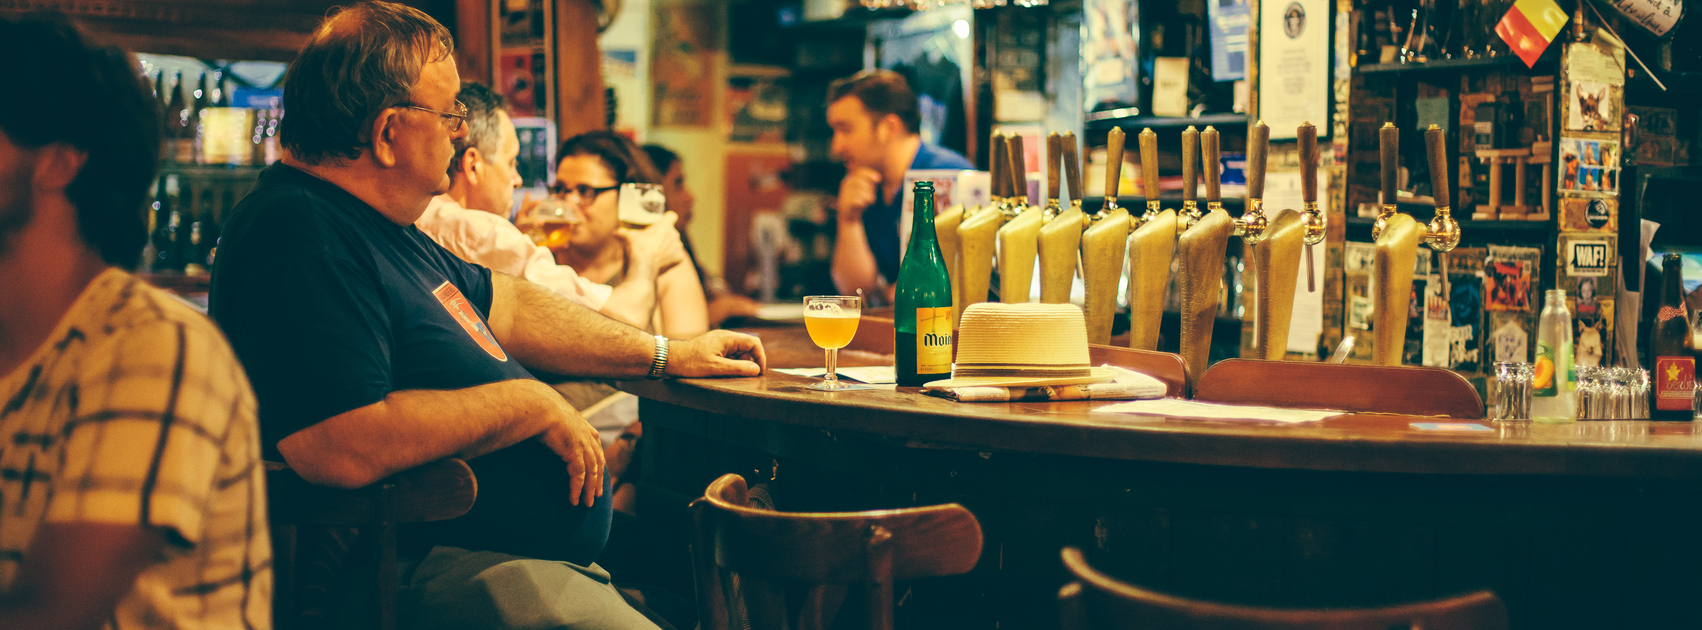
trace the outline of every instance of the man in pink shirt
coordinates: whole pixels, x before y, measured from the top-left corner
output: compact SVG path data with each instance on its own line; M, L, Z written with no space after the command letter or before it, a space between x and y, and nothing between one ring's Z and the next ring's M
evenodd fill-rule
M455 141L457 154L449 166L450 192L435 197L415 225L439 244L463 260L534 282L621 322L642 328L648 326L656 299L656 276L687 259L674 220L662 221L646 229L623 231L631 263L624 279L613 287L588 281L567 265L558 265L549 249L538 245L506 218L516 189L523 183L516 166L520 142L500 96L479 83L463 82L457 99L467 107L468 135Z

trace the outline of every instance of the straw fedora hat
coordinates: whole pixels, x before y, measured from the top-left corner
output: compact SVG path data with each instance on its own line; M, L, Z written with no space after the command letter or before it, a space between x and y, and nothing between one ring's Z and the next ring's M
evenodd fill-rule
M979 303L967 307L962 317L957 338L957 354L950 379L928 383L924 387L932 389L985 386L1014 387L1060 386L1111 382L1115 379L1112 369L1091 367L1084 316L1080 308L1070 304L1016 303Z

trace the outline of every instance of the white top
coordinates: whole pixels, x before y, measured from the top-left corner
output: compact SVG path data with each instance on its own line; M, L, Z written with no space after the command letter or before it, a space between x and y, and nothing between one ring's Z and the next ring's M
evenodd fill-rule
M531 281L594 310L602 310L612 291L612 287L592 282L580 276L569 266L557 264L552 253L546 248L538 245L505 218L485 211L466 209L446 194L433 199L415 225L440 245L467 262L484 266L495 271Z

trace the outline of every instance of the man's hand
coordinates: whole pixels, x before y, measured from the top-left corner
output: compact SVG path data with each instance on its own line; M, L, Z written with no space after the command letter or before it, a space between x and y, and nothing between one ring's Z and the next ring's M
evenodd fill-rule
M878 201L882 176L879 171L866 167L858 167L848 172L842 182L837 204L838 220L842 222L860 222L863 211Z
M677 215L668 211L657 223L640 230L621 228L617 233L626 241L629 261L640 261L647 262L650 268L659 274L686 260L685 251L676 227Z
M670 341L670 354L666 368L666 375L680 377L738 376L749 377L759 376L766 368L766 357L760 340L754 336L716 329L694 339Z
M566 463L571 477L569 495L571 505L591 506L602 493L605 470L605 454L597 431L587 423L579 413L558 397L557 404L550 414L553 424L537 437L541 442L559 455Z

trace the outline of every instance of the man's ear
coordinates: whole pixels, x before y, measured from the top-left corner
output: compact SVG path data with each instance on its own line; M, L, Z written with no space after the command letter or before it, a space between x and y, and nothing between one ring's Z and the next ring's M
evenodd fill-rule
M62 191L76 178L87 159L87 152L68 144L56 143L39 148L31 183L37 190Z
M374 159L383 167L392 167L396 165L397 161L396 153L393 142L393 136L400 121L397 108L389 108L380 112L373 122L371 130L371 147Z
M906 130L903 120L896 114L890 113L881 117L878 123L881 132L885 134L882 139L887 140L905 135Z
M460 169L463 177L467 178L469 184L478 184L483 172L475 172L475 167L482 171L480 164L483 160L476 147L469 147L463 153L461 158Z

